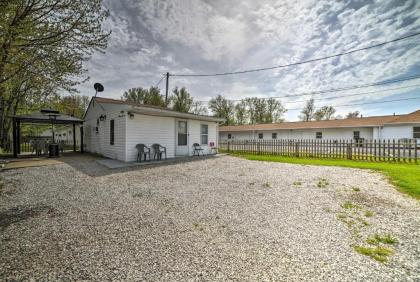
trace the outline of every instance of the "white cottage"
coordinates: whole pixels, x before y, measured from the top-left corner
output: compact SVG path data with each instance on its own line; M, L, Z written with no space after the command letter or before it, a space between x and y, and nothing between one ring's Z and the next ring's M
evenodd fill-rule
M402 115L378 116L355 118L317 121L297 122L289 122L266 124L240 125L236 126L221 126L219 130L219 136L221 140L240 139L328 139L332 140L347 139L364 139L368 140L377 139L417 139L420 144L420 110L408 114Z
M211 153L211 147L218 147L218 125L221 119L213 117L179 112L160 107L150 106L119 100L97 97L93 97L84 116L84 135L85 151L100 154L107 157L127 162L136 160L137 154L136 145L140 143L150 147L155 142L167 148L167 157L172 158L178 156L191 156L194 150L192 145L197 142L204 150L204 154Z

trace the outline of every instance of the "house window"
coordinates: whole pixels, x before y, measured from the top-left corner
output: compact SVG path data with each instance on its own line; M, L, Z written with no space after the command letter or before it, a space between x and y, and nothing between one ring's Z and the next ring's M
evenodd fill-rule
M263 133L258 133L258 137L259 139L263 139Z
M204 124L201 124L201 145L207 145L208 143L208 125Z
M420 127L413 127L413 138L420 139Z
M114 137L115 139L114 132L114 120L110 120L110 144L113 145L114 145Z
M277 139L277 133L272 133L272 139Z
M316 132L316 139L322 139L322 132Z
M229 133L228 135L228 139L232 139L232 134Z
M356 140L360 139L360 131L354 131L353 134L353 138Z

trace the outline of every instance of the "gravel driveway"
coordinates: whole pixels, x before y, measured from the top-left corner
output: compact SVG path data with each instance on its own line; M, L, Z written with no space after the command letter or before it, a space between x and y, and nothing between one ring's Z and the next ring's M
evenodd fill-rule
M420 281L420 203L397 192L382 175L366 170L249 161L225 156L170 165L122 170L109 170L90 159L72 160L64 164L6 171L0 174L4 183L0 191L0 280L122 280L183 281L187 280L290 281L315 280L333 281L366 280L387 281L391 280ZM387 262L381 262L355 251L358 245L373 248L384 246L391 252L386 256ZM366 243L372 236L386 234L396 240L392 243Z

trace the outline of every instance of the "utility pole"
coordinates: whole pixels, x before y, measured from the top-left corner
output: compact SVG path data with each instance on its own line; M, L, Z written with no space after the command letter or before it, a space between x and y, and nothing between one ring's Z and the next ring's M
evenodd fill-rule
M168 105L168 95L169 81L169 77L170 75L168 71L166 74L166 88L165 103L166 108Z

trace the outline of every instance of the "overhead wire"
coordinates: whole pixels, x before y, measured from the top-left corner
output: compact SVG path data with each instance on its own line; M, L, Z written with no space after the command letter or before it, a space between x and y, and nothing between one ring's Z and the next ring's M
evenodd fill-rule
M324 60L342 56L354 53L371 49L383 46L392 43L404 40L410 38L415 37L420 35L420 31L412 34L386 41L376 44L356 49L323 57L302 61L281 65L245 70L240 71L224 72L220 73L198 74L170 74L170 76L177 77L202 77L219 76L223 76L241 74L257 72L263 71L283 68L305 64Z

